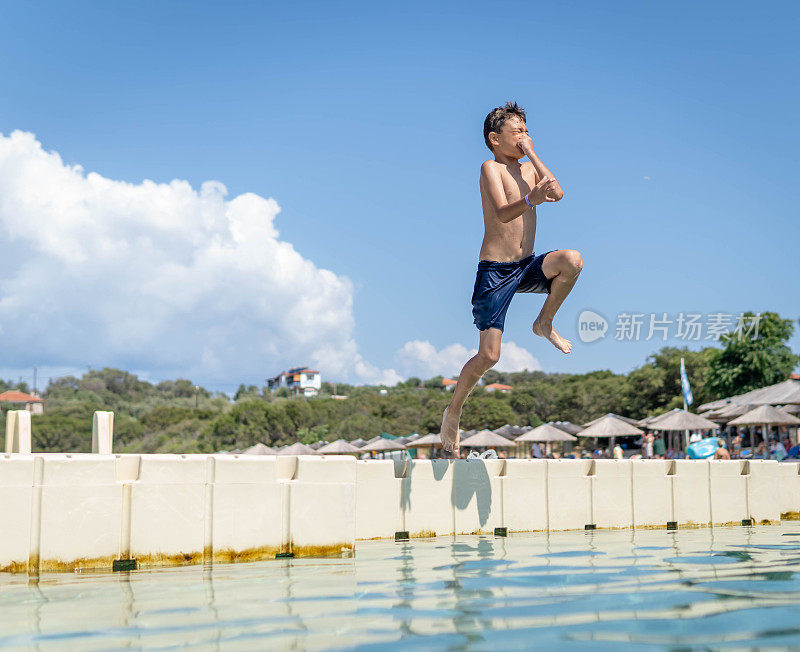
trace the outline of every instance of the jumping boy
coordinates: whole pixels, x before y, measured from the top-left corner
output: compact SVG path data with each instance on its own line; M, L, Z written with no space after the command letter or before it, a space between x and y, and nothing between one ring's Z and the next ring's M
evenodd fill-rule
M459 452L459 424L462 407L468 396L485 372L498 362L505 315L515 292L548 293L540 313L532 325L532 333L547 339L565 354L570 352L572 344L553 329L554 316L577 280L583 265L581 254L575 250L554 250L535 256L536 205L558 201L564 196L559 183L537 156L527 130L525 111L515 103L507 102L505 106L493 109L484 121L484 140L494 157L481 165L480 186L485 229L472 299L474 322L480 332L478 353L465 364L460 374L450 403L442 415L441 438L445 450ZM529 162L519 162L523 156L528 156Z

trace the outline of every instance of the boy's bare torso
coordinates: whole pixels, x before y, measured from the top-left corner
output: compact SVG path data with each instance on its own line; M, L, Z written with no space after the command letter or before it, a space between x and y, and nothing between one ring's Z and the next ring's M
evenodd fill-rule
M535 207L527 210L521 215L509 222L503 223L498 219L482 177L480 186L485 232L480 252L479 259L506 262L520 260L534 253L534 246L537 218ZM507 165L490 159L487 163L496 167L500 174L506 201L510 203L517 201L530 192L539 180L533 164L529 162L521 162Z

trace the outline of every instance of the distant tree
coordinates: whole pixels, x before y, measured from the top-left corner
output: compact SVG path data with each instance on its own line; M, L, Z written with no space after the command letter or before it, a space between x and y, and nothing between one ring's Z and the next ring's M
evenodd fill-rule
M443 376L439 375L424 381L424 386L427 388L432 388L439 389L443 388Z
M160 382L156 386L156 390L163 395L179 398L194 398L196 391L200 398L210 397L212 393L200 386L198 390L195 389L196 385L191 380L185 379L178 379L174 381L168 380Z
M461 417L461 427L465 429L478 429L485 428L494 429L514 421L516 415L506 400L496 400L490 396L486 397L474 397L465 404Z
M261 391L256 385L252 384L245 386L244 384L240 384L234 396L234 401L238 401L244 398L250 399L261 396Z
M714 350L711 346L695 352L687 348L664 347L657 352L649 356L646 363L628 374L622 411L633 418L643 418L651 414L682 406L683 401L680 377L680 360L684 358L687 375L689 379L694 400L691 407L695 407L711 399L706 380L712 355Z
M707 372L707 385L712 398L721 398L745 392L785 380L800 361L800 357L793 353L787 344L794 331L793 320L780 318L778 314L771 312L760 313L760 318L756 319L756 313L748 312L744 314L745 328L723 335L720 339L724 349L714 349L709 361L709 368Z

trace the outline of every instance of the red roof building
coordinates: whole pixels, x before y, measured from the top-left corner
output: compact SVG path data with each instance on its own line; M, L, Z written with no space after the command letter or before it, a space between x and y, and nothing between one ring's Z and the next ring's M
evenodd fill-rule
M9 390L0 394L0 403L12 404L7 406L10 409L25 409L29 411L33 414L41 414L43 411L43 400L41 397L25 393L18 390Z
M514 388L511 386L498 383L491 383L485 387L486 391L497 391L506 392L510 391Z
M42 398L35 396L16 390L9 390L0 394L0 402L20 403L39 402L43 402Z

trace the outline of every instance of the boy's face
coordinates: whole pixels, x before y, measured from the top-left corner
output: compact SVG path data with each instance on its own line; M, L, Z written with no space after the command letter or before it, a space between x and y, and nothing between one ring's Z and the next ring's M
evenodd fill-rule
M492 132L497 138L497 145L490 134L490 142L493 142L495 153L500 153L510 158L520 159L525 155L518 145L521 141L523 137L528 135L527 127L524 121L516 116L513 116L506 120L501 129L500 133Z

